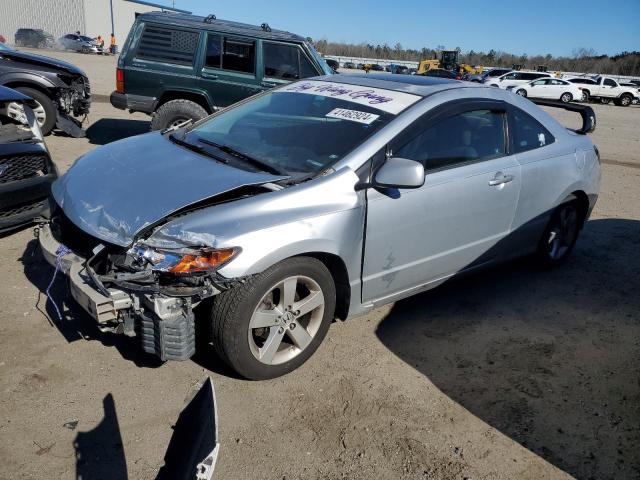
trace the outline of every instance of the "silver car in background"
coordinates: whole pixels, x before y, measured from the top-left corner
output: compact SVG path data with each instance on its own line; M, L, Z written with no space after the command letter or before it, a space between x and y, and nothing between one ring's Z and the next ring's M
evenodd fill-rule
M98 53L102 52L102 48L97 41L87 36L75 34L68 34L59 38L58 41L59 45L66 50L70 50L86 54L91 53Z
M320 77L289 84L236 104L196 123L125 139L96 149L81 157L53 187L52 219L39 229L40 244L46 259L69 275L72 296L104 330L139 337L143 349L165 359L185 360L195 353L196 317L220 357L245 378L268 379L296 369L316 351L334 318L345 320L383 305L435 287L456 276L524 255L536 253L544 264L557 265L568 257L600 191L599 154L587 134L595 128L595 116L588 106L545 102L581 114L584 125L577 131L568 130L530 100L500 89L437 78L369 74Z

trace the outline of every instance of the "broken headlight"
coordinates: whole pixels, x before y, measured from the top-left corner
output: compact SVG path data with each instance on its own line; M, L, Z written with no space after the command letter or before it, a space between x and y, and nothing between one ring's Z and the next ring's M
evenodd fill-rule
M127 253L141 266L150 266L152 270L156 271L183 274L212 271L221 267L240 253L240 248L206 249L191 250L187 251L181 250L180 252L156 249L139 244L132 247Z

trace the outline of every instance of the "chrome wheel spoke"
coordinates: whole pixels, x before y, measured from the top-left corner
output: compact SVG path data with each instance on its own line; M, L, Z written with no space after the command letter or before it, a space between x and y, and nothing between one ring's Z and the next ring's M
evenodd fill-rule
M290 329L286 331L288 335L294 343L300 350L304 350L312 341L312 337L304 327L297 323L292 325Z
M282 342L285 332L283 328L279 327L272 327L267 338L264 343L263 347L259 349L259 357L261 361L268 364L272 363L277 352Z
M302 316L312 311L324 303L324 297L321 291L312 291L308 296L301 300L293 304L293 309L298 317Z

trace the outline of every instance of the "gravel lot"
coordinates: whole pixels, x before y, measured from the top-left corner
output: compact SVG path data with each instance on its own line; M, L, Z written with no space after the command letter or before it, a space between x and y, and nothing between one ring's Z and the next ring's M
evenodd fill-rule
M305 366L283 378L260 383L236 379L205 347L192 361L162 364L140 352L135 340L101 334L89 318L65 299L63 320L58 320L44 293L54 273L41 258L30 228L0 239L0 299L0 479L88 479L154 479L171 433L171 426L192 386L208 373L216 386L220 419L221 451L215 478L280 479L350 478L419 479L636 479L640 477L640 225L640 108L595 105L599 126L593 136L604 160L602 194L571 259L561 269L544 272L527 260L462 280L377 310L367 316L333 325L322 347ZM81 66L89 74L96 99L88 119L87 139L75 139L53 134L46 141L62 172L80 155L98 145L148 130L148 116L120 111L105 102L114 84L115 58L59 52L53 55ZM53 295L62 302L67 289L61 280L53 287Z

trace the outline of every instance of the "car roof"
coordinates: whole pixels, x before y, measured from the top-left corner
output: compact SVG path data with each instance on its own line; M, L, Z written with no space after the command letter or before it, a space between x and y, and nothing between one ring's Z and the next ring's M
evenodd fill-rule
M469 82L465 82L439 77L434 77L410 75L397 75L368 73L370 74L350 74L330 75L314 78L318 80L355 85L374 88L378 88L401 92L409 93L422 96L427 96L440 91L449 90L457 88L484 88L480 84Z
M299 35L286 31L274 29L266 30L260 26L218 19L213 18L205 22L206 17L196 15L179 13L165 12L151 12L138 15L139 20L173 25L174 26L183 26L213 31L217 32L251 36L268 39L300 42L304 42L305 38Z

